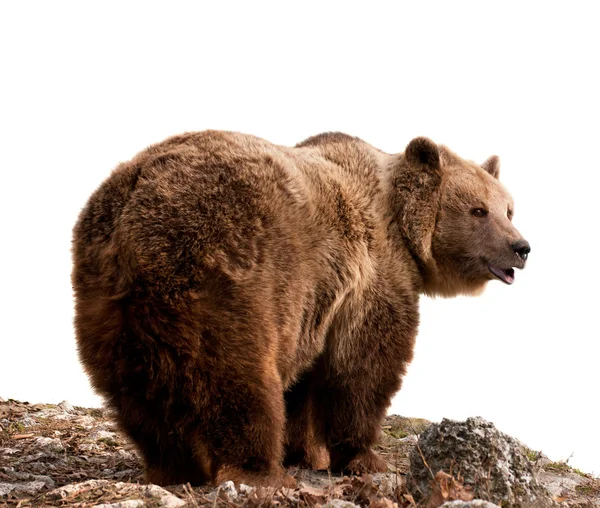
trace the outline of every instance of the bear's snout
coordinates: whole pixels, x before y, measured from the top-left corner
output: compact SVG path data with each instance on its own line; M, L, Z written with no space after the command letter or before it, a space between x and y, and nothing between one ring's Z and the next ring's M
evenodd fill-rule
M519 257L524 261L527 260L529 254L531 250L529 242L524 239L520 239L512 244L512 248L515 253Z

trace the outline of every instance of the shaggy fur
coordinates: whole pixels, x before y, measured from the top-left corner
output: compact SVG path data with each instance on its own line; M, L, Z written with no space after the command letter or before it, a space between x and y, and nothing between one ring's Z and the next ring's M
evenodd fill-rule
M424 138L413 139L403 154L387 155L357 138L338 133L317 135L292 148L277 146L252 136L226 132L207 131L176 136L146 149L129 162L120 165L90 198L75 227L73 244L76 309L75 325L80 357L94 386L115 411L120 424L137 445L144 458L148 480L158 484L221 482L225 480L264 485L294 484L284 473L283 463L353 472L384 471L386 463L371 450L381 421L412 357L417 328L419 294L477 293L494 276L488 264L506 269L525 264L511 246L521 238L507 216L513 202L498 181L498 159L492 157L481 167ZM474 216L474 208L487 210L485 217Z

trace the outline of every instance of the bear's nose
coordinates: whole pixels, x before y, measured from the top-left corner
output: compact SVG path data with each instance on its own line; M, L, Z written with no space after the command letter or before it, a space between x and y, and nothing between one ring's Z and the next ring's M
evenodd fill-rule
M512 244L512 249L518 256L524 260L526 260L531 250L530 245L526 240L522 239Z

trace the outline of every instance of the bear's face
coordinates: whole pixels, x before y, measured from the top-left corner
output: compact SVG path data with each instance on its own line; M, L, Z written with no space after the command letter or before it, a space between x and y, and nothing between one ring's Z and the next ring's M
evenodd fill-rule
M431 254L436 268L428 292L444 296L453 296L457 294L478 294L483 290L488 281L496 279L511 285L515 278L514 268L524 268L530 246L513 225L514 204L510 195L498 180L499 166L497 157L492 157L481 166L461 159L442 147L440 151L442 162L442 180L440 188L439 207L432 237Z

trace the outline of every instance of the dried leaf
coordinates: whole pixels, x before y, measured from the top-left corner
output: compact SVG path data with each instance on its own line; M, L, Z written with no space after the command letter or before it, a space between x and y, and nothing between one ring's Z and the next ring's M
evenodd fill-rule
M369 505L369 508L398 508L398 504L387 498L380 498L382 499L372 500Z
M404 493L406 494L403 494L404 499L406 499L410 504L410 506L417 506L415 501L412 495L408 493Z
M465 487L462 478L457 479L453 476L441 470L435 476L435 480L432 484L432 492L426 506L429 508L436 508L448 500L455 500L470 501L475 498L472 490L469 486Z

